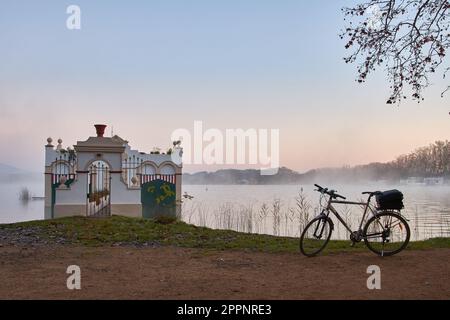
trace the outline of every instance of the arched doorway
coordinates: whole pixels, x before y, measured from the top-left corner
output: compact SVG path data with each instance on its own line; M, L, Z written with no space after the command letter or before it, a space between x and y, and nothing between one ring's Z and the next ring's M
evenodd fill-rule
M88 181L87 212L87 216L93 216L97 217L106 216L110 216L111 212L111 178L109 165L105 161L99 160L89 164L88 175Z

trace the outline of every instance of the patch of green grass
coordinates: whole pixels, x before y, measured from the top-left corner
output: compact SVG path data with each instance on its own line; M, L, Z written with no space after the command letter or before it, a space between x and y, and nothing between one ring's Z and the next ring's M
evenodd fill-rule
M50 220L26 222L6 225L0 225L4 229L23 229L32 228L39 237L46 239L51 243L55 239L64 239L69 243L90 246L110 245L116 243L130 244L155 243L163 245L220 250L236 249L269 252L299 252L299 239L295 238L279 237L264 235L247 234L223 230L215 230L189 225L183 222L165 219L151 220L114 216L109 218L99 218L73 217ZM408 249L450 248L450 239L444 238L411 243ZM365 248L363 244L357 244L354 248L350 248L350 241L330 241L326 249L327 252L332 252L348 250L361 250Z
M408 249L413 250L435 249L438 248L450 248L450 238L433 238L428 240L422 241L412 242L408 245Z

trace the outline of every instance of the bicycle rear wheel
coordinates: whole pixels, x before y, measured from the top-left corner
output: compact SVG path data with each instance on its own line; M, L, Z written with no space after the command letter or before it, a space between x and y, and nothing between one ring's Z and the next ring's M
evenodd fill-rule
M372 217L367 223L364 229L364 240L367 247L373 252L381 256L391 256L396 254L405 249L409 242L410 236L410 229L408 224L402 216L394 212L388 211L384 211Z
M332 231L332 224L329 218L322 216L314 219L306 226L301 236L300 241L300 249L302 253L306 256L311 257L315 256L321 252L325 248L329 241L331 237Z

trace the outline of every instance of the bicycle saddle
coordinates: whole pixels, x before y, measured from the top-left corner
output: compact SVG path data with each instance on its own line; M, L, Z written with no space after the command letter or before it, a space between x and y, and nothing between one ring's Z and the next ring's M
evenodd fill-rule
M375 192L365 191L367 192L362 192L363 195L370 195L372 196L381 194L381 191L373 191Z

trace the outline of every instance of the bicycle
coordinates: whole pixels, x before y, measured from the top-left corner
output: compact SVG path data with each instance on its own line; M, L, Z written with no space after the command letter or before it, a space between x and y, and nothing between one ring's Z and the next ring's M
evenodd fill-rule
M346 201L345 197L337 193L337 191L328 189L315 184L316 190L324 196L329 196L326 207L322 210L321 214L308 223L301 235L300 242L300 250L305 256L312 257L317 255L324 250L330 240L334 228L334 224L330 217L330 213L333 213L336 217L350 233L350 239L352 242L352 246L363 241L369 250L380 256L391 256L400 252L405 249L409 242L410 236L410 229L406 219L401 214L403 194L396 190L401 196L400 202L390 203L375 207L372 203L373 196L379 200L384 193L379 191L371 192L363 192L362 195L368 195L368 202L358 202ZM357 205L364 207L364 213L357 231L352 231L348 225L333 206L333 204ZM372 214L363 227L363 224L370 211Z

